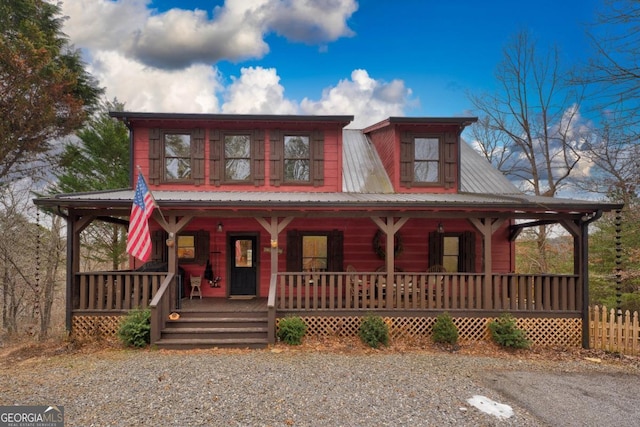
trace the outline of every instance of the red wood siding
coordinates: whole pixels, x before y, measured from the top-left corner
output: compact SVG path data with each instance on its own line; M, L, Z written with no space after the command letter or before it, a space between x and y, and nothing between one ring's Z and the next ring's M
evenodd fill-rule
M231 122L216 123L190 122L156 121L146 126L139 125L134 129L133 152L133 164L140 166L145 176L149 176L149 128L155 128L176 130L200 128L205 130L204 173L204 184L197 187L193 184L163 184L155 185L149 183L151 190L170 190L187 191L191 189L199 191L285 191L326 192L338 192L342 190L342 128L336 125L305 123L258 124L248 127L247 123L238 124ZM270 170L270 164L269 160L270 148L269 132L277 129L284 131L322 131L324 135L324 180L322 185L286 185L274 186L269 182ZM210 160L210 134L214 129L221 131L240 131L255 130L264 132L264 176L264 185L257 186L252 183L214 186L210 182L211 165Z
M259 295L265 297L268 292L270 273L271 253L262 248L270 248L270 236L258 223L254 218L199 218L189 224L185 231L208 230L211 239L209 247L211 252L219 251L216 269L216 254L210 254L210 259L215 275L223 277L219 288L212 288L206 283L202 284L203 296L214 297L223 297L227 295L227 254L226 249L227 233L259 233L259 243L256 249L259 272ZM351 264L360 272L373 272L386 262L377 257L373 249L373 238L377 230L376 225L368 218L326 218L321 220L310 218L304 219L300 218L291 222L287 228L302 231L322 231L339 230L344 233L344 268ZM413 218L409 220L399 232L404 251L396 258L396 265L406 272L425 272L428 267L428 233L435 230L438 223L442 223L447 232L476 231L465 219L445 221ZM492 243L493 251L493 272L498 273L512 272L513 252L508 240L508 224L506 224L494 234ZM283 252L279 255L278 268L280 272L286 271L286 229L279 235L279 246ZM475 243L476 265L476 272L483 272L482 248L483 244L481 236L477 235ZM187 273L187 278L193 274L203 274L205 265L179 264ZM218 222L223 222L224 230L221 234L215 230Z

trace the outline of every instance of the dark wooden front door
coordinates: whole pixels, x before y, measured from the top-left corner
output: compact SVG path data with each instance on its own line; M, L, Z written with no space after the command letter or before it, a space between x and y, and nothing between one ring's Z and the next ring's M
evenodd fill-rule
M241 235L237 236L231 235L229 238L229 245L228 249L230 270L230 296L257 296L257 260L258 256L257 239L257 235Z

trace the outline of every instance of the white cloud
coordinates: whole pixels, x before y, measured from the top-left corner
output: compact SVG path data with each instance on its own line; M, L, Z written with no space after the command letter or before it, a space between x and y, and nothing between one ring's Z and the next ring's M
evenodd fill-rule
M89 67L89 72L100 81L101 86L105 86L107 99L117 98L121 102L125 102L125 108L131 111L201 113L216 113L219 109L217 93L223 89L216 69L205 65L193 65L183 70L173 71L147 67L140 63L125 57L115 52L99 51L93 55L93 60Z
M175 69L184 68L196 63L213 63L224 59L234 61L251 58L261 58L270 50L264 39L267 34L276 32L293 41L309 43L325 43L353 33L345 23L357 9L356 0L226 0L225 5L214 8L212 18L203 10L186 10L175 8L162 13L153 13L148 7L149 0L65 0L62 4L62 12L69 17L64 30L80 48L118 50L127 56L154 67Z
M258 114L298 114L298 108L295 103L284 98L284 87L279 83L280 78L277 74L275 68L267 69L260 67L253 68L242 68L240 78L234 78L232 83L227 88L225 96L225 102L222 107L222 112L227 113Z
M351 80L341 80L335 87L324 89L321 100L315 101L306 98L301 101L301 111L306 114L347 114L356 116L349 128L360 128L365 127L390 116L400 116L404 114L404 109L410 105L411 90L405 87L404 82L400 80L394 80L389 83L379 80L372 79L365 70L359 69L351 72Z
M364 127L392 115L402 115L411 104L411 92L400 79L387 82L370 77L366 70L354 70L350 77L324 89L317 100L311 93L300 102L286 98L284 86L275 68L251 67L242 68L239 76L221 76L213 64L220 59L260 58L270 47L263 41L266 34L274 31L290 40L318 44L321 49L326 49L326 43L352 34L346 21L357 9L356 0L230 0L210 11L174 9L161 13L153 12L150 0L66 0L61 4L64 15L68 16L64 29L76 46L82 48L90 72L106 90L107 99L117 98L131 111L209 113L355 115L355 120L350 127ZM226 88L222 78L230 78L231 82Z

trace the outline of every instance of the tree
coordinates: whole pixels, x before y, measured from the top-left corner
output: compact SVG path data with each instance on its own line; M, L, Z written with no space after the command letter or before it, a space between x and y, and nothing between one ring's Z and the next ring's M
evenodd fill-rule
M47 155L52 147L52 141L68 134L82 124L87 114L98 100L101 92L96 83L86 71L78 51L71 48L65 35L61 32L62 22L59 6L40 0L8 0L0 3L0 184L4 184L40 170L49 163Z
M85 126L76 133L77 139L72 140L65 145L56 177L58 182L53 191L55 193L85 192L124 188L129 187L129 133L127 127L121 122L109 117L109 110L123 110L123 105L115 101L103 103L100 111L89 118ZM95 222L83 232L83 243L92 249L88 255L95 262L102 264L108 262L114 270L118 269L121 263L125 261L126 237L126 230L123 224L108 224Z
M575 171L581 158L579 147L583 138L579 131L581 93L562 79L564 71L561 67L558 47L551 48L545 53L538 50L537 45L528 32L522 31L515 36L505 48L503 60L497 67L496 78L499 89L493 94L471 95L470 99L481 118L474 126L474 136L488 159L512 180L517 180L524 191L543 196L553 196L568 183ZM549 271L545 247L547 228L539 227L537 238L541 271Z

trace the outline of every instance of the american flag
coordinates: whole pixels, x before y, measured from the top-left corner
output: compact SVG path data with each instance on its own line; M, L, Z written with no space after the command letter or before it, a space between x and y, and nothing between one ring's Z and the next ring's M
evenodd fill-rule
M133 256L144 262L148 260L151 254L152 247L148 221L152 214L155 204L153 197L148 188L143 175L139 171L130 218L126 251Z

